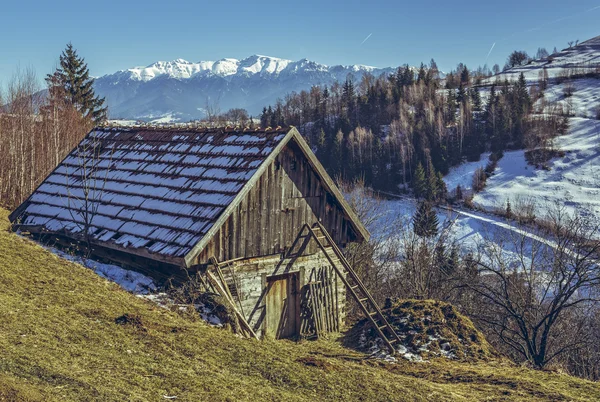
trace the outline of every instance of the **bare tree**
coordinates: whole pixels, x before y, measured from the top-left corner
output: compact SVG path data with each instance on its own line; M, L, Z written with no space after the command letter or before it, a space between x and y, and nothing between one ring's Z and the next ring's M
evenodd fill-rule
M79 142L86 131L91 127L74 108L62 102L55 102L53 96L40 96L38 81L32 69L19 69L8 84L7 94L4 98L6 103L0 102L4 107L0 109L0 177L0 202L4 207L13 208L23 201L72 148Z
M206 98L205 105L206 120L211 124L217 123L218 119L220 115L220 105L219 107L220 99L220 94L216 99L212 99L209 97Z
M91 237L95 232L94 221L100 208L110 169L114 147L108 147L97 131L93 131L89 136L80 143L71 155L76 161L76 168L70 172L67 164L66 184L67 192L66 201L68 210L72 220L76 226L73 230L80 233L86 244L86 253L91 252Z
M229 124L245 126L249 122L249 117L248 113L246 109L240 108L232 108L225 113L223 119Z
M515 357L531 362L534 366L542 368L562 354L577 349L585 342L581 336L560 337L560 328L569 325L569 316L590 303L595 303L599 300L600 270L596 259L600 250L600 241L596 240L600 232L600 226L589 226L585 219L568 214L562 207L555 207L548 216L551 241L533 241L523 234L514 234L485 242L481 248L481 254L476 261L479 275L476 280L465 283L465 287L473 291L479 300L478 307L469 313ZM507 255L505 249L513 247L514 255Z

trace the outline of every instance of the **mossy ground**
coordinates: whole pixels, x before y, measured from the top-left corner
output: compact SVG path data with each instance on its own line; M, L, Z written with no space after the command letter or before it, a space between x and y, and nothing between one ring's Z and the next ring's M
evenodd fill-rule
M81 266L61 260L30 241L9 232L6 211L0 211L0 401L102 400L161 401L166 396L177 396L177 401L299 400L440 401L457 400L600 400L600 385L561 374L529 370L500 360L486 362L460 363L438 358L423 364L403 362L392 364L366 359L364 354L343 347L338 338L313 342L261 341L241 339L226 331L212 328L194 316L166 310L126 292Z
M476 329L471 320L457 311L455 307L450 304L434 300L400 300L383 312L389 322L403 340L403 345L415 353L426 359L442 356L456 360L467 362L482 360L489 360L499 356L488 343L482 333ZM362 333L366 334L367 338L374 339L378 336L366 320L362 320L348 333L348 337L355 340Z

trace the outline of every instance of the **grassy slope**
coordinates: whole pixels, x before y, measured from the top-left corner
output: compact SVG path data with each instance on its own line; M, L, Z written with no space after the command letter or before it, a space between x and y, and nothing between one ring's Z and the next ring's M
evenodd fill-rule
M468 364L441 360L423 364L415 364L403 361L394 365L364 359L362 355L342 347L335 340L302 343L243 340L225 331L209 327L201 321L159 308L122 290L80 266L63 261L31 242L9 233L5 210L0 210L0 400L165 400L164 396L178 396L177 400L386 400L517 400L521 399L580 400L600 400L600 385L559 374L532 371L503 362ZM126 313L136 315L142 320L143 328L115 324L114 319Z

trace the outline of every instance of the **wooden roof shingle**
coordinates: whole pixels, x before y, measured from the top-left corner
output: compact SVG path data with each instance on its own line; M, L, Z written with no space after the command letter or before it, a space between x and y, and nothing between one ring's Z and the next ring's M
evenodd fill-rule
M99 245L168 262L188 265L192 255L199 251L226 217L234 202L250 187L253 176L260 175L260 167L268 162L294 136L307 155L338 199L362 237L368 237L368 233L347 205L296 129L239 130L226 128L205 129L181 128L109 127L94 129L67 156L20 207L11 214L10 219L21 229L43 233L60 233L77 238L85 238L84 232L87 227L90 240Z

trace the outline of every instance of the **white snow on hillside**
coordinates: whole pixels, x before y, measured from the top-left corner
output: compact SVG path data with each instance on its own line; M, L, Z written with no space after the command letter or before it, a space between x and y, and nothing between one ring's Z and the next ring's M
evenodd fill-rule
M560 105L564 111L576 117L595 119L600 109L600 78L581 78L563 82L555 85L550 85L544 93L544 97L537 102L535 106L539 108L542 102L547 105ZM569 93L573 95L566 96Z
M486 188L474 197L474 204L489 210L503 207L509 198L512 204L528 201L534 202L542 210L557 203L563 204L569 208L571 212L577 212L590 216L600 217L600 121L581 118L571 118L569 133L556 139L556 148L567 152L563 158L556 158L549 162L549 170L536 169L526 162L523 151L506 152L493 175L488 179Z
M471 252L477 254L487 242L497 243L499 238L504 240L501 251L507 264L512 265L518 265L518 254L517 247L518 241L511 241L511 239L520 239L524 236L528 238L525 242L525 252L524 259L528 260L527 253L533 243L544 243L543 239L538 238L534 235L530 236L527 231L514 227L515 223L496 216L479 213L465 213L458 211L452 212L438 208L437 213L440 229L447 225L451 225L449 231L449 240L456 242L463 254ZM416 201L409 199L390 199L392 200L372 201L375 205L373 213L378 218L367 227L372 236L372 241L384 244L383 251L388 247L400 247L403 230L412 230L412 218L416 209ZM393 264L388 264L390 269L394 269Z
M460 165L451 168L448 174L443 178L449 191L454 191L459 184L463 190L472 190L472 181L475 171L479 168L485 168L489 160L490 153L483 153L481 156L479 161L471 162L466 162Z
M485 189L474 197L474 204L487 210L504 209L508 199L514 207L526 203L535 203L539 215L544 213L546 209L556 204L565 205L571 213L576 212L600 220L600 122L597 118L600 114L600 78L592 74L600 74L600 35L571 48L562 50L546 59L534 61L527 65L516 67L485 80L484 84L490 84L499 79L517 80L521 71L530 85L537 82L544 68L549 75L548 88L534 106L537 113L551 114L569 113L569 128L567 134L554 139L554 148L565 152L565 156L552 159L548 164L549 170L536 169L525 161L524 150L505 152L495 172L488 180ZM450 191L459 183L469 186L476 163L468 163L451 169L445 180ZM485 102L489 93L489 87L481 87L481 95Z
M600 35L573 47L565 49L556 53L545 59L535 60L524 66L515 67L490 78L486 81L489 85L497 79L517 80L520 74L523 73L527 81L531 82L539 80L539 72L545 69L550 79L560 77L567 72L586 73L596 71L600 62Z

